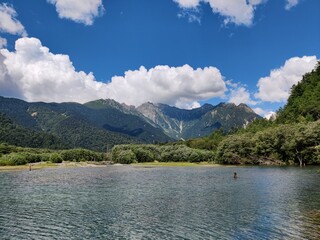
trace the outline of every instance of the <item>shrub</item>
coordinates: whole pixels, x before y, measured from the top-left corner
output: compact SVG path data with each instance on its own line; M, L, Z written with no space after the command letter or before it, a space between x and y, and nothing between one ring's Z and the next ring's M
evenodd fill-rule
M13 148L15 148L6 144L2 144L1 142L0 147L0 153L3 154L8 154L13 151L12 150Z
M25 157L26 162L29 163L41 162L41 156L39 154L27 153L20 153L21 155Z
M123 150L118 153L119 154L113 155L113 161L117 163L126 164L130 164L136 162L137 162L137 160L136 156L133 151L129 149L130 150Z
M56 153L52 153L54 154L51 154L49 160L53 163L62 163L63 160L60 154Z
M141 147L138 147L133 150L136 157L136 160L139 162L152 162L156 160L154 154L150 151L147 150Z
M7 166L12 165L10 166L17 165L23 165L27 163L26 156L25 156L21 154L16 153L12 153L10 154L4 155L0 160L0 165L5 166Z
M39 154L40 160L41 162L45 162L50 161L50 159L51 153L41 153L43 154Z
M66 161L73 161L77 162L84 161L103 161L104 159L105 158L103 153L100 153L89 150L83 149L70 149L72 150L67 150L61 151L60 156L61 154L62 159Z

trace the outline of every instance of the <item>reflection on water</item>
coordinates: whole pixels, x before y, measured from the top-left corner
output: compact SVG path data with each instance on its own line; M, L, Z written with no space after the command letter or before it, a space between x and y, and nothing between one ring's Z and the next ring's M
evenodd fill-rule
M208 168L135 168L127 166L121 167L62 169L50 169L28 172L0 172L0 239L199 239L320 239L320 175L316 173L316 168L296 168L246 167L232 168L228 167ZM238 174L238 179L232 178L235 170Z

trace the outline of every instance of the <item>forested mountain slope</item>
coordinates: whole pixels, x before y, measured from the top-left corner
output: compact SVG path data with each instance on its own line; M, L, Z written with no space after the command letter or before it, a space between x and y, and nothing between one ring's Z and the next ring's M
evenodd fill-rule
M27 131L31 139L40 137L38 135L52 138L52 144L39 143L39 147L62 147L75 148L80 147L95 150L103 151L117 144L136 143L154 143L175 141L173 139L190 138L209 135L213 131L220 129L227 131L233 128L239 128L260 117L245 105L241 104L237 106L233 104L221 104L214 106L207 104L199 108L190 110L180 109L163 104L157 104L147 103L137 108L119 103L111 99L91 101L85 104L71 103L46 103L40 102L30 103L17 99L0 97L0 112L3 117L1 120L8 119L16 126ZM8 131L3 142L23 146L36 147L36 145L26 145L26 140L14 137L15 133L12 131Z
M279 110L277 118L277 122L282 123L288 123L306 121L315 121L320 119L320 64L318 63L317 67L311 72L304 75L302 80L296 85L292 86L291 94L289 98L287 103L284 108Z

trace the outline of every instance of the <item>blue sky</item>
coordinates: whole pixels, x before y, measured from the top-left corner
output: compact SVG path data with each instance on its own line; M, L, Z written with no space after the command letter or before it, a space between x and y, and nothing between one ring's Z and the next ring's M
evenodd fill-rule
M185 108L196 107L206 102L214 104L222 102L246 103L262 115L277 109L285 104L291 86L299 81L304 73L313 69L320 55L320 0L235 0L231 1L219 0L92 0L50 0L44 1L0 0L0 7L0 95L19 98L29 101L61 102L66 101L84 102L100 98L110 98L136 106L146 101L165 103Z

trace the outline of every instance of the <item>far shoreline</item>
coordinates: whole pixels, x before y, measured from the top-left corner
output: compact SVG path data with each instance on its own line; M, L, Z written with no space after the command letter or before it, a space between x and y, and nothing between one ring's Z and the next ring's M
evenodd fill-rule
M51 168L69 168L88 167L105 167L109 165L107 164L102 164L99 162L73 162L65 161L61 163L42 162L27 164L23 165L5 166L0 166L0 172L17 171L30 171L30 164L31 166L31 171L44 169Z
M130 166L139 168L140 167L220 167L222 166L227 167L227 166L231 167L237 165L225 165L213 163L205 162L196 163L188 162L146 162L142 163L124 164L114 163L114 164L98 162L73 162L65 161L61 163L42 162L22 165L8 166L0 166L0 172L11 171L30 171L30 164L31 166L31 171L44 169L51 168L66 168L89 167L96 167L119 166Z
M298 165L280 165L276 164L258 165L245 164L231 165L220 164L209 162L196 162L198 163L190 162L147 162L139 163L125 164L105 162L94 162L90 161L82 162L75 162L65 161L61 163L41 162L23 165L7 166L0 166L0 172L21 171L30 171L30 164L31 166L31 171L52 168L63 168L96 167L106 167L115 166L113 167L130 166L136 168L146 168L167 167L298 167Z

